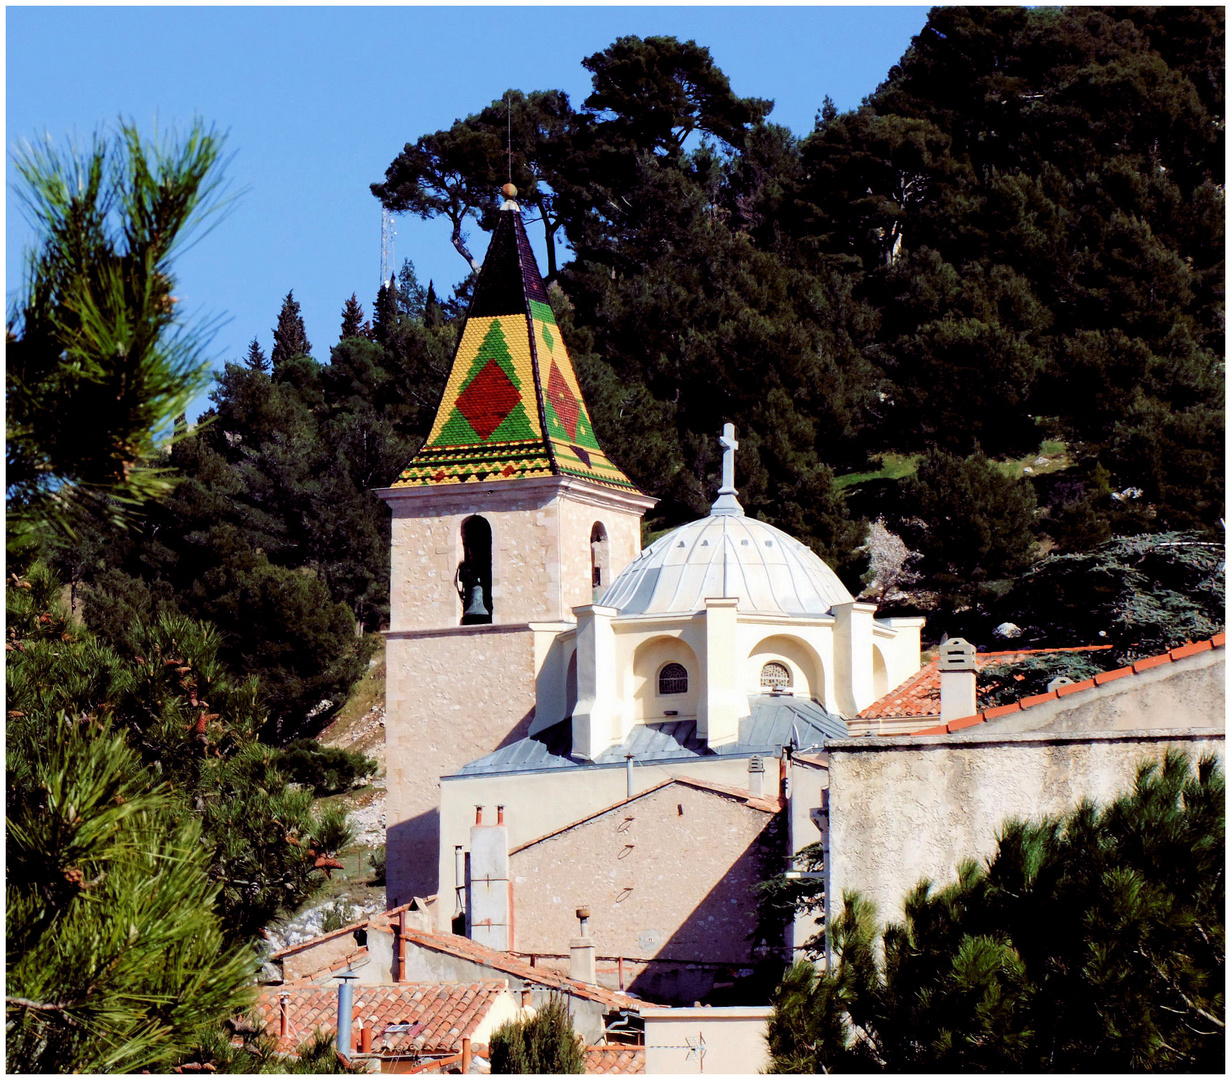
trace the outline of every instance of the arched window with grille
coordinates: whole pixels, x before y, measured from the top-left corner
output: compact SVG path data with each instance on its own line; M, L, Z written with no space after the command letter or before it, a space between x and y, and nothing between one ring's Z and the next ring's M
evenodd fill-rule
M659 695L685 694L688 690L688 674L686 668L678 663L668 663L660 670L658 678L658 691Z
M770 661L763 666L760 676L760 687L771 691L778 690L790 690L792 683L792 677L790 671L786 665L777 661Z

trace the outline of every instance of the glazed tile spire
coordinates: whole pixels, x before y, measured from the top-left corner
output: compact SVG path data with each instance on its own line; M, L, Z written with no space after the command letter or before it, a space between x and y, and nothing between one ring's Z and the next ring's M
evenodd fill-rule
M522 221L512 185L506 185L506 196L478 280L447 383L428 440L392 487L425 486L498 481L555 475L577 476L609 486L635 491L633 484L604 454L596 439L569 356L560 335Z

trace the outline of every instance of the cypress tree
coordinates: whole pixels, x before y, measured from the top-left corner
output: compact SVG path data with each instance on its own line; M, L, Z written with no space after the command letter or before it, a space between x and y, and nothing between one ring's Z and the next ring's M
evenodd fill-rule
M273 330L274 344L271 356L271 363L275 374L285 362L297 357L311 355L311 346L306 336L306 330L300 311L300 305L294 301L292 289L284 299L277 325Z
M357 300L356 294L352 293L351 297L347 300L343 309L340 340L364 336L363 329L365 321L363 309Z
M382 284L376 299L374 314L373 337L380 345L388 345L400 321L398 306L398 292L396 280L392 275L387 283Z
M245 358L245 364L251 371L264 373L268 373L270 369L269 362L265 356L255 336L249 345L248 352Z

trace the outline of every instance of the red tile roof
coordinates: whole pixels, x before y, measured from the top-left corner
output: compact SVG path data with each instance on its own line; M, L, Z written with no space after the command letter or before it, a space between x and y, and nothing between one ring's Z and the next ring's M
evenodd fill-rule
M622 1045L597 1045L587 1047L585 1053L585 1074L645 1074L645 1048Z
M908 680L860 712L858 716L863 719L879 719L940 716L940 675L937 658L933 658ZM1111 649L1111 644L1057 649L1019 650L979 653L974 657L979 670L989 666L1014 663L1031 657L1061 653L1090 652Z
M1006 705L982 711L972 716L958 719L942 725L936 725L912 732L913 735L939 735L951 733L983 723L1017 711L1021 711L1081 691L1088 690L1122 678L1129 677L1162 665L1225 646L1225 634L1219 634L1210 639L1177 647L1168 652L1136 661L1130 665L1097 675L1093 678L1066 685L1044 694L1034 695Z
M596 985L579 982L545 968L535 967L511 954L496 950L468 938L452 934L426 931L407 927L404 935L408 943L471 961L515 977L527 983L557 990L570 995L597 1002L611 1009L638 1009L640 1002L631 996Z
M461 1039L472 1036L497 999L508 990L507 980L488 980L474 983L408 983L392 985L355 985L354 990L354 1026L357 1031L361 1018L364 1025L374 1024L373 1051L410 1052L414 1049L431 1055L461 1052ZM311 1038L316 1028L335 1036L337 1028L337 987L303 986L264 987L253 1010L271 1035L280 1036L282 999L285 994L289 1021L287 1037L279 1039L281 1049L292 1049ZM408 1030L385 1033L390 1025L409 1025Z

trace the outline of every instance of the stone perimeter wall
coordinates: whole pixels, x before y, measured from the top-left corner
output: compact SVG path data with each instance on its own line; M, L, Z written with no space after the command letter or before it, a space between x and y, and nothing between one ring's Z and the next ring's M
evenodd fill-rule
M1168 749L1183 750L1195 759L1212 752L1225 760L1225 735L1209 731L1148 731L1077 734L1052 733L837 740L829 743L829 898L831 919L840 909L842 892L855 889L876 903L881 922L900 919L903 897L925 876L940 887L953 881L958 863L967 858L984 859L995 851L997 830L1007 818L1036 818L1068 811L1085 798L1107 802L1131 787L1140 763L1161 759Z

